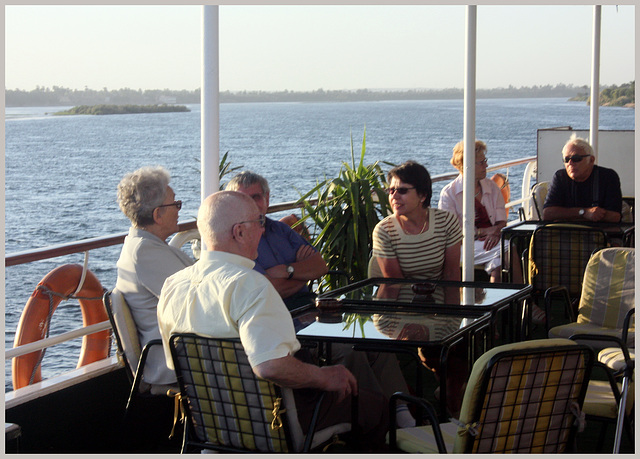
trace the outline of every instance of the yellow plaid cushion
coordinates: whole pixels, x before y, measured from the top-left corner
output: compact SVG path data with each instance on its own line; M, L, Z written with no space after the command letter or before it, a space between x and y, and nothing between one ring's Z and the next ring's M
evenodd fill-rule
M529 278L535 290L543 291L550 287L559 285L564 286L568 289L570 296L576 298L580 295L585 268L593 250L606 247L606 235L601 231L579 225L563 224L550 224L536 230L531 239L529 251Z
M621 349L617 347L610 347L606 348L599 352L598 357L598 361L606 365L610 368L615 372L621 371L625 366L625 361L623 353ZM629 354L631 359L635 361L635 351L633 348L629 348Z
M194 430L200 440L215 445L221 445L261 452L288 452L284 428L282 428L281 416L284 411L275 385L265 380L257 378L253 372L240 342L229 341L183 337L184 344L178 347L182 352L178 359L186 388L188 405Z
M481 385L488 362L498 354L506 351L534 349L550 346L574 346L574 342L563 339L547 339L521 342L499 346L482 355L474 364L465 393L461 410L460 422L468 428L460 428L454 444L453 452L491 453L496 452L515 453L519 452L538 453L562 452L571 426L575 418L571 413L573 403L579 398L580 382L584 376L584 362L581 354L557 354L528 355L524 353L518 356L502 359L493 368L485 394ZM482 396L480 413L474 412ZM469 426L478 432L473 436Z
M432 453L437 454L438 450L432 427L430 425L408 428L398 429L396 433L397 437L397 445L400 450L410 453L424 453L428 454ZM458 428L454 423L442 423L440 427L447 452L452 452L454 443Z
M621 329L627 312L634 307L635 293L635 248L611 248L598 251L590 260L584 275L584 286L580 299L577 323L589 323L603 327L615 329ZM630 326L634 329L633 321Z
M589 384L583 407L583 412L588 415L600 416L611 419L617 419L617 403L608 381L603 381L591 380ZM632 380L629 385L627 402L625 412L626 416L630 414L634 404L634 384ZM619 391L621 389L619 384Z

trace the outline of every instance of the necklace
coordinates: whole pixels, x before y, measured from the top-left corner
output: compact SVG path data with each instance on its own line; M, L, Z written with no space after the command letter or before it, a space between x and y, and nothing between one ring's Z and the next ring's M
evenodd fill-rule
M428 222L428 214L425 219L425 221L422 228L416 235L421 234L424 232ZM412 235L414 235L413 234L407 231L404 226L402 222L402 220L398 219L398 223L399 222L401 227L405 234Z

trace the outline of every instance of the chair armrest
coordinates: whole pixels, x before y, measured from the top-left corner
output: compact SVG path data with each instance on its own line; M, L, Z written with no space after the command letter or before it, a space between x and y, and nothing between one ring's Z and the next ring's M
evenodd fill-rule
M631 323L632 317L634 316L635 312L635 308L631 308L627 313L624 320L623 324L622 341L625 343L629 342L628 341L628 334Z
M546 323L547 331L547 338L550 327L549 320L551 309L551 304L554 298L558 297L562 299L567 313L569 317L570 322L575 322L577 319L573 309L571 299L567 288L563 286L555 286L547 289L544 294L545 302Z
M138 390L142 380L142 376L150 348L157 345L163 346L161 339L153 339L148 342L143 348L141 352L137 367L135 373L134 378L131 389L129 399L127 403L127 410L131 402L134 395Z
M623 354L625 362L625 371L630 370L632 371L634 367L634 361L631 357L626 342L615 336L606 335L602 334L573 334L569 339L576 341L598 341L596 342L608 341L614 343L615 346L620 348Z
M439 453L447 453L439 424L435 410L429 402L421 398L400 392L396 392L390 397L389 404L389 445L393 450L397 450L396 441L396 431L397 427L396 422L396 404L398 400L403 400L409 403L416 404L422 408L428 419L432 427Z
M308 452L311 448L311 447L315 433L316 427L321 406L327 392L322 392L318 400L314 409L308 430L304 443L302 452Z

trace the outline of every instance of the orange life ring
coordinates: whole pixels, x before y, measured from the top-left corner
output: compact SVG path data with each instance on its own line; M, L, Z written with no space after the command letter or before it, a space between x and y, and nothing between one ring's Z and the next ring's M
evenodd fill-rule
M40 282L27 302L20 319L16 332L14 347L44 339L49 326L48 319L50 315L50 297L48 291L57 293L51 296L51 315L63 298L67 298L75 292L82 278L83 267L76 264L67 264L58 267L49 272ZM87 270L82 288L74 295L79 301L83 319L83 327L108 320L107 314L102 301L104 290L100 282L92 272ZM13 358L12 365L12 377L14 390L42 380L41 373L40 358L43 351L37 351L32 353ZM110 348L110 330L104 330L83 337L83 342L77 368L108 357Z
M509 202L510 198L510 186L507 178L504 174L500 173L495 173L491 178L498 186L500 188L505 204Z

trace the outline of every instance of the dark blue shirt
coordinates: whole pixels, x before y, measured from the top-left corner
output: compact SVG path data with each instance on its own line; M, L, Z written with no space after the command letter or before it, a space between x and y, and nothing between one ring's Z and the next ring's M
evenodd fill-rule
M571 179L565 169L558 170L553 176L543 208L554 206L565 207L580 207L587 208L598 206L610 211L621 212L622 208L622 196L619 175L612 169L606 168L595 165L590 177L585 182L577 182Z
M267 217L265 227L265 231L259 243L258 250L258 257L254 269L263 274L271 267L282 264L290 264L296 262L296 255L299 248L304 245L311 245L308 241L283 222L273 220ZM308 288L304 285L299 292L308 292Z

